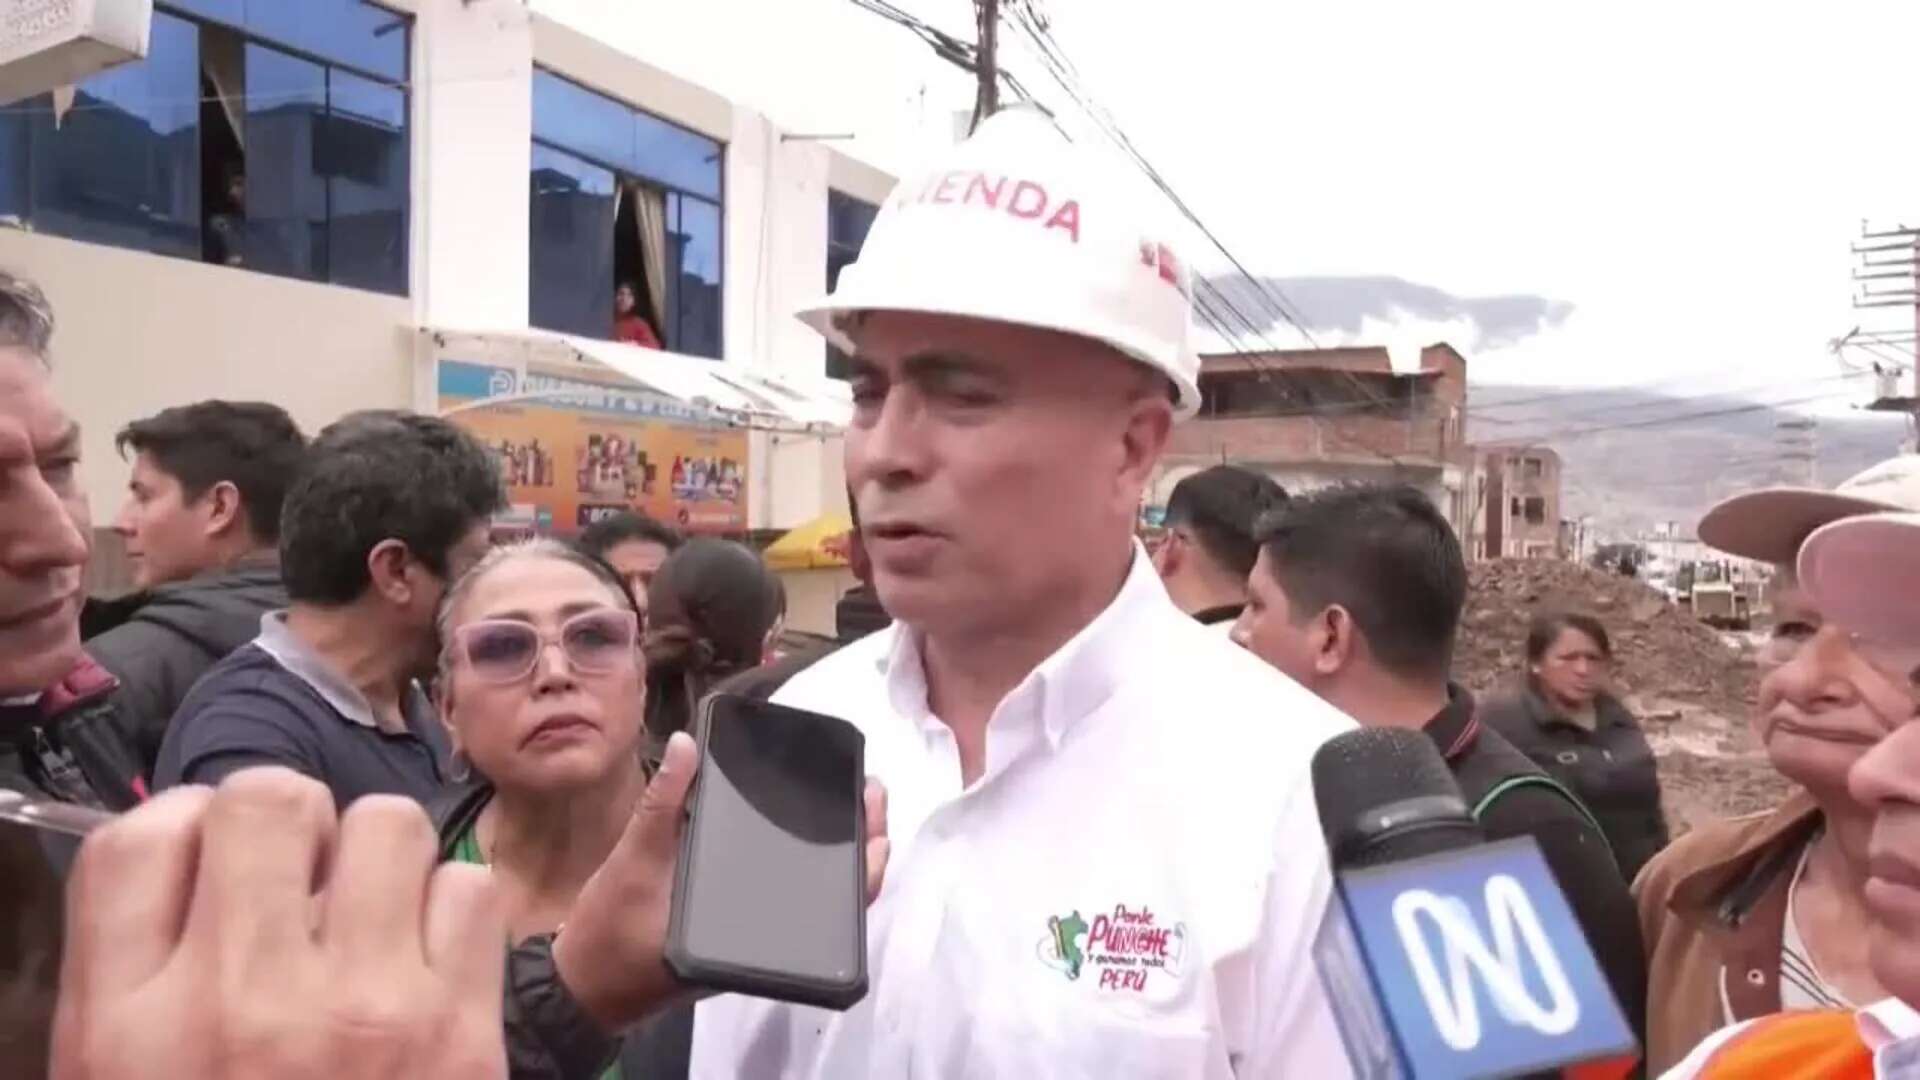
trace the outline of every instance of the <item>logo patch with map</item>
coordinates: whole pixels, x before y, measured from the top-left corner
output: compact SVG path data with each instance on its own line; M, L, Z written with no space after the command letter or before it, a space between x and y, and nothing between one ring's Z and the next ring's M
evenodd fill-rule
M1185 944L1184 923L1165 923L1150 907L1131 908L1122 903L1109 912L1096 912L1089 921L1079 910L1047 918L1047 933L1038 944L1038 959L1073 982L1089 975L1099 990L1140 993L1147 991L1150 981L1179 976Z

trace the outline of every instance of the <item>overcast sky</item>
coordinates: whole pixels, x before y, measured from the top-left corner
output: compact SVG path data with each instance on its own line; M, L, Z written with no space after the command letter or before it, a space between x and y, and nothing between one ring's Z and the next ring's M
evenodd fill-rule
M1272 276L1390 275L1464 298L1524 294L1573 305L1562 323L1519 342L1467 351L1476 380L1747 391L1772 400L1846 391L1825 343L1857 324L1896 326L1900 313L1852 310L1849 249L1863 221L1920 224L1920 6L1907 0L1786 4L1637 0L1601 4L1518 0L1041 0L1061 47L1131 138L1251 269ZM909 171L971 101L971 84L912 36L845 0L646 0L662 16L663 64L757 105L787 129L857 134L845 149L896 171ZM1471 344L1476 328L1428 319L1364 325L1369 340L1440 338ZM971 0L896 0L896 4L970 39ZM1009 29L1006 65L1086 131ZM1224 266L1209 251L1194 249L1199 266Z

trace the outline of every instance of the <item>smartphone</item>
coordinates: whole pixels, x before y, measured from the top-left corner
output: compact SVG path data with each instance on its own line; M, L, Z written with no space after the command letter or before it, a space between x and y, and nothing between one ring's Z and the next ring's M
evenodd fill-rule
M113 817L110 813L83 807L35 801L13 791L0 788L0 1061L21 1069L17 1075L46 1076L64 930L64 888L82 839L95 827Z
M837 1009L848 1008L866 995L864 737L848 721L731 694L715 694L704 701L696 719L695 737L701 751L677 868L665 958L674 974L691 985Z

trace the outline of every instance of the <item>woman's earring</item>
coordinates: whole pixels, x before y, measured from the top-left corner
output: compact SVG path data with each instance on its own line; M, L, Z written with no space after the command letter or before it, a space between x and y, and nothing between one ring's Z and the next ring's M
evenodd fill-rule
M469 757L465 754L464 750L456 748L451 752L449 767L449 780L454 783L467 783L472 777L472 765Z

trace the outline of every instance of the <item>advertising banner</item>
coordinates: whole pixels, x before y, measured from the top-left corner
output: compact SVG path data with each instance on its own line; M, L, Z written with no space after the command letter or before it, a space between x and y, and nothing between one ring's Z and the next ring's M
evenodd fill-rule
M441 412L486 398L539 393L553 396L458 411L448 418L472 433L498 455L513 507L510 517L534 531L572 534L600 518L631 508L692 533L732 533L746 530L747 435L705 410L628 385L530 370L523 380L510 368L445 359L438 364L438 401Z

